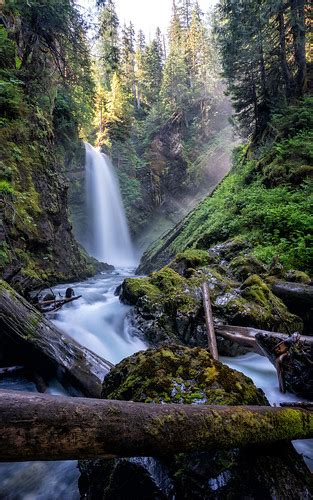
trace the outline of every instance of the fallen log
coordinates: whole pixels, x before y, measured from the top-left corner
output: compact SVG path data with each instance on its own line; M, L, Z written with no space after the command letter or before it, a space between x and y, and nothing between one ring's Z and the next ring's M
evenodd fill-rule
M313 307L313 286L306 284L301 283L287 282L279 280L272 285L272 289L273 293L282 299L283 301L292 306L296 304L300 306Z
M307 284L281 281L276 281L271 287L274 294L276 295L286 304L290 311L300 316L304 322L304 334L313 335L313 286Z
M133 403L135 402L63 397L14 391L0 391L0 461L9 461L89 459L103 457L168 456L179 453L225 449L257 444L265 445L274 442L309 438L313 438L313 412L306 409L263 406L221 406Z
M313 399L313 337L301 335L298 340L294 345L291 344L289 350L280 354L278 350L280 343L290 343L290 337L284 334L271 332L260 332L256 334L256 341L270 361L277 369L277 360L279 363L279 376L284 378L279 382L283 390L285 389L298 395L309 399Z
M258 344L255 337L257 333L270 333L261 330L250 327L241 327L229 325L219 325L215 326L215 330L216 334L250 349L259 354L265 356L263 351Z
M212 309L209 291L208 285L205 281L202 285L203 303L207 333L208 343L209 350L213 359L218 360L219 357L214 327Z
M69 390L77 389L84 395L92 397L100 397L102 380L112 366L111 362L106 361L68 336L43 317L41 313L32 306L4 282L0 280L0 345L3 352L7 351L10 359L14 355L27 367L47 376L54 376L63 384L68 386Z

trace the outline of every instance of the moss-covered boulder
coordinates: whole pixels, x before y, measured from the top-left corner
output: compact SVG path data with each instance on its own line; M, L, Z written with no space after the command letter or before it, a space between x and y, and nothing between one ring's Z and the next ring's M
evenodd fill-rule
M290 282L294 282L308 284L312 281L309 275L302 271L294 270L290 270L285 273L284 277L286 281Z
M253 256L251 255L239 255L230 261L229 267L235 277L240 280L248 278L251 274L258 274L258 275L266 273L266 266Z
M135 307L129 314L129 319L134 331L152 345L159 345L160 343L177 342L190 346L207 346L207 341L201 287L204 282L208 282L213 309L214 320L219 324L228 324L240 326L248 326L273 331L288 332L302 330L302 320L290 312L280 299L273 294L266 283L267 269L252 256L237 254L232 260L229 251L240 252L246 248L241 240L234 241L207 251L190 249L177 255L175 259L167 266L145 278L127 278L120 289L120 297L122 301ZM224 342L220 342L221 353L231 355L236 352ZM253 272L257 270L262 272L262 278Z
M181 345L172 345L157 349L151 349L136 354L124 360L113 370L108 374L103 383L102 397L106 399L131 400L145 402L166 403L171 402L180 403L228 405L249 404L267 404L266 399L261 391L256 389L251 379L221 363L212 359L208 351L201 348L188 348Z
M171 499L276 498L309 498L310 476L303 463L290 444L285 444L278 447L254 448L250 450L227 450L205 453L182 454L165 459L141 458L89 461L80 463L81 476L80 483L81 494L88 499L123 499L132 498ZM173 345L165 348L151 349L136 354L124 360L112 369L103 382L102 397L143 402L207 404L229 405L252 404L268 404L264 394L256 388L251 380L240 372L231 369L219 362L213 360L206 350ZM289 495L290 491L294 492L294 496Z

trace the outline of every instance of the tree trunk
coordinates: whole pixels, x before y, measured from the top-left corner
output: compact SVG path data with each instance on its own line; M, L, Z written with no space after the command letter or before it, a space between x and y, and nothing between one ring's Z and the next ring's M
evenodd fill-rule
M303 333L306 335L313 335L313 286L307 284L281 281L276 281L271 288L274 294L276 295L286 304L290 311L300 316L304 322L304 328Z
M7 351L10 357L14 356L25 365L41 374L48 376L55 376L62 384L73 386L87 396L100 397L103 378L113 365L106 361L68 336L43 317L41 313L33 307L4 282L0 280L0 344L3 355Z
M241 327L229 325L217 325L215 329L216 334L231 341L248 348L261 355L265 355L263 351L259 346L255 338L257 333L270 333L250 327Z
M287 101L290 97L292 92L292 78L290 70L288 64L287 60L286 41L285 21L283 8L282 7L277 16L280 48L280 63L283 76L285 84L286 91L286 95Z
M313 438L313 413L306 409L259 406L219 406L133 403L135 402L62 397L14 391L0 391L0 461L7 461L88 459L106 457L155 456L168 456L179 453L225 449L257 444L264 445L278 441L309 438Z
M296 84L297 96L302 96L305 90L306 84L306 65L305 42L305 0L289 0L290 5L291 9L291 25L293 40L295 59L296 67L297 65Z

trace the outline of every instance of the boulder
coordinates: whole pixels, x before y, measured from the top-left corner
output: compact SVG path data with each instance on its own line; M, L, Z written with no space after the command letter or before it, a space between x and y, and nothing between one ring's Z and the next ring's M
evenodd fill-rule
M80 490L85 499L112 498L116 499L137 498L169 499L238 498L309 498L309 493L311 478L301 458L296 453L290 444L286 443L277 448L271 447L255 448L241 450L237 449L207 453L181 454L168 459L140 458L89 461L80 463L81 476L80 483ZM206 404L267 404L263 392L257 389L248 377L212 359L208 351L198 348L192 349L177 345L172 345L165 348L153 349L138 353L124 360L111 370L103 384L102 397L147 402ZM146 497L143 491L143 484L146 491Z

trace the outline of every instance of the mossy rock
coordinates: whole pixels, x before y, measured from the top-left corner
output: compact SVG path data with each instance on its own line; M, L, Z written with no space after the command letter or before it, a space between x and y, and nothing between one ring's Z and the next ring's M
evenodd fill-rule
M254 274L264 274L267 270L264 264L262 263L255 257L251 255L239 255L230 261L229 268L234 276L238 279L243 280Z
M178 273L183 276L190 276L192 273L192 271L200 267L208 266L208 265L216 263L218 260L217 256L212 253L208 251L191 248L184 251L176 255L175 259L173 259L169 265L169 267Z
M215 305L218 314L222 315L231 324L242 326L248 326L271 331L278 331L288 333L291 331L302 331L303 327L303 322L298 316L291 314L281 300L272 293L269 288L258 275L252 275L244 282L239 290L235 290L228 294L225 294L215 301Z
M142 402L172 403L194 403L223 405L258 404L268 404L262 391L258 390L250 379L241 373L231 369L227 366L217 361L213 360L207 350L199 348L190 348L179 345L171 345L162 348L152 349L138 353L124 360L112 369L103 382L102 397L107 399L130 400Z
M302 271L294 270L290 270L285 273L284 278L286 281L300 283L308 284L312 281L309 275Z
M239 254L243 252L247 252L251 249L251 245L248 240L243 237L239 236L228 240L224 243L221 243L216 245L210 249L211 253L219 255L222 258L226 260L230 260Z

